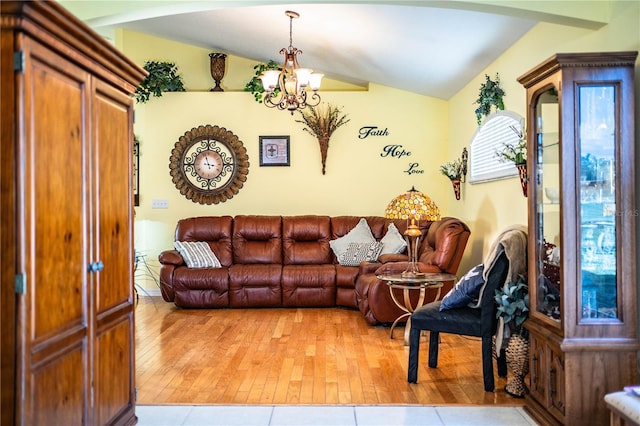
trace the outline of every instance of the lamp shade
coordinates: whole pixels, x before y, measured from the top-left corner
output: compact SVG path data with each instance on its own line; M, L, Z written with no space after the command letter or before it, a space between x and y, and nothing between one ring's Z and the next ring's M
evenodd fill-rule
M420 192L412 187L410 190L394 198L388 205L385 211L385 217L390 219L417 220L425 220L434 221L440 219L440 212L438 206L432 201L430 197Z
M294 72L298 81L298 83L299 87L303 88L307 86L309 82L310 75L312 74L312 70L308 68L298 68L294 70Z
M309 77L309 85L310 89L315 91L319 90L321 83L322 77L323 79L324 74L320 73L312 73Z
M276 70L267 70L259 77L261 80L265 91L273 91L278 85L278 81L280 72Z

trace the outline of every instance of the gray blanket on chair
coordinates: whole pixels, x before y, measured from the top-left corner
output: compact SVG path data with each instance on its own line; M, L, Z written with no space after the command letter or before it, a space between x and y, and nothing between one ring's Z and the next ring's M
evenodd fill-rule
M509 261L509 267L504 286L508 285L510 281L516 283L519 275L527 276L527 257L528 235L527 227L520 225L512 225L504 230L494 241L484 261L484 270L483 275L486 281L490 271L499 255L504 252ZM501 317L497 328L496 345L496 352L499 353L504 339L510 336L504 335L507 331Z
M518 275L526 275L527 269L527 250L528 232L527 227L520 225L512 225L501 232L491 245L489 252L484 261L484 277L486 281L493 264L503 250L509 260L509 269L506 284L510 282L516 282Z

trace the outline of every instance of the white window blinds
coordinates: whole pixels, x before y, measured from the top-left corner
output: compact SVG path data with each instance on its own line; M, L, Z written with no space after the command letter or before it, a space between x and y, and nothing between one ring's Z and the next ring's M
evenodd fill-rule
M515 176L519 174L513 163L501 161L496 152L501 151L505 144L517 145L520 137L508 126L513 126L522 132L524 118L515 113L508 111L500 111L488 116L478 128L470 143L470 170L469 183L477 183Z

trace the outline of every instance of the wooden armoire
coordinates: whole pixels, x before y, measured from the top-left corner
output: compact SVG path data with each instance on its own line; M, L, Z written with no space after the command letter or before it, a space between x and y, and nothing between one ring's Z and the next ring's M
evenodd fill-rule
M136 424L134 375L133 212L132 176L133 144L133 94L146 72L58 4L50 1L2 1L0 5L1 35L1 148L0 167L1 261L1 425L79 425Z

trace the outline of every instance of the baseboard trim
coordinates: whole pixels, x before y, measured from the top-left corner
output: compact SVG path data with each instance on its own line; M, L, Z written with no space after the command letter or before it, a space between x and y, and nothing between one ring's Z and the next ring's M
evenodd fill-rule
M161 292L159 288L145 289L147 288L143 289L142 288L136 287L137 292L138 290L138 295L141 297L150 297L161 296Z

